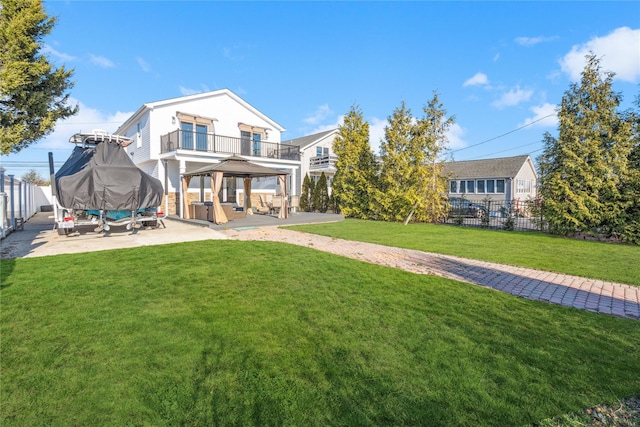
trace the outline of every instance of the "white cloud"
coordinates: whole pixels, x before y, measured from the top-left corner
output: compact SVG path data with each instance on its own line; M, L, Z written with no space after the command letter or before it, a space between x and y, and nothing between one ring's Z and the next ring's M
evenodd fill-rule
M65 61L73 61L77 59L77 58L71 55L60 52L56 50L52 47L49 45L45 44L41 50L42 53L46 55L49 54L60 60Z
M501 98L493 103L491 104L498 108L502 108L516 105L522 102L529 100L533 94L533 90L524 90L518 86L514 88L503 94Z
M498 53L496 53L493 58L493 62L497 62L499 60L500 56L500 54Z
M139 65L144 72L148 72L151 71L151 67L150 64L141 57L137 57L136 59Z
M303 119L303 122L312 125L316 125L323 121L334 112L329 108L328 104L323 104L318 107L314 113L307 117Z
M531 107L530 110L534 113L533 117L526 118L523 123L519 124L519 127L524 126L530 125L533 127L557 127L558 123L558 119L556 110L558 105L548 103L544 103L546 104Z
M380 155L380 150L381 142L384 138L385 132L385 128L388 124L387 120L373 117L367 121L369 121L369 139L370 145L375 155Z
M92 54L90 54L90 59L92 63L99 66L103 68L113 68L115 65L112 61L105 57Z
M336 129L343 124L344 116L345 115L342 115L338 116L335 122L328 124L324 125L320 125L314 128L312 131L308 132L309 136L310 135L330 130Z
M547 37L540 36L536 37L517 37L514 41L518 44L524 46L533 46L540 43L552 41L558 38L556 37Z
M73 147L68 141L73 134L80 132L89 132L95 129L102 129L108 132L113 132L128 118L134 113L132 112L124 112L106 113L90 107L75 99L69 98L69 105L78 105L79 109L78 114L57 123L54 132L45 138L42 142L38 144L38 147L52 150L57 149L68 149Z
M569 53L559 60L562 71L569 75L571 81L578 81L585 65L585 56L592 52L601 59L602 70L616 73L615 78L633 83L640 81L640 29L633 29L626 27L620 27L604 37L596 37L581 45L574 45Z
M487 75L483 73L479 72L472 77L467 80L463 83L463 87L472 86L479 86L488 85L489 81Z
M449 129L446 135L448 142L448 149L458 149L466 147L466 143L463 138L464 132L463 128L458 124L454 123Z
M192 95L196 94L210 91L210 90L206 85L202 84L201 85L201 89L197 89L182 87L184 86L179 86L179 90L182 95L185 96Z
M186 88L182 86L179 86L179 90L182 95L186 96L196 94L201 92L201 91L189 88Z

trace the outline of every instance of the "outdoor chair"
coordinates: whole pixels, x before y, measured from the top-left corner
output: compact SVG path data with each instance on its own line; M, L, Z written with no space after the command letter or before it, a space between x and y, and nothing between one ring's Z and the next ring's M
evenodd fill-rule
M274 213L279 212L279 211L282 206L282 197L280 196L276 196L272 198L272 201L270 207L271 208L270 211Z
M256 213L260 214L264 214L269 213L271 209L267 203L263 198L262 195L258 195L260 204L261 205L256 207Z

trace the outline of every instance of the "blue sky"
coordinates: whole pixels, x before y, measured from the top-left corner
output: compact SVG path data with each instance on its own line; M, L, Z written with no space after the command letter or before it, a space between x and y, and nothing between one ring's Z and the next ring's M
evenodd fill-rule
M100 128L112 131L144 103L222 88L230 89L287 129L281 139L289 139L336 127L353 104L358 105L371 126L371 143L376 153L388 118L403 100L417 117L436 90L449 115L454 115L456 124L448 135L452 157L461 160L529 154L538 156L544 131L557 134L554 110L572 81L577 81L584 66L584 55L591 51L602 57L603 69L617 73L613 88L623 94L626 109L640 92L640 2L634 1L433 2L429 1L393 2L340 1L336 2L100 1L44 1L45 11L59 20L52 33L44 41L44 50L54 63L75 69L72 98L80 107L80 114L59 124L53 134L20 153L2 157L2 166L18 178L32 168L48 177L47 152L52 151L57 164L63 163L73 148L66 140L75 132Z

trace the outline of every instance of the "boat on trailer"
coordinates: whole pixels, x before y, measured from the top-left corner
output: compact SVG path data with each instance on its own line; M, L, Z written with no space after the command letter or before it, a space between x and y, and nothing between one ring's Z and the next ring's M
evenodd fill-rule
M101 130L95 130L90 133L77 133L70 137L69 142L75 144L72 154L58 171L54 173L52 152L48 154L51 177L55 224L59 234L69 235L81 226L93 226L95 232L109 231L112 226L124 226L128 230L146 226L157 227L167 215L158 208L161 204L164 190L160 181L138 168L124 149L134 141L130 138L111 134Z

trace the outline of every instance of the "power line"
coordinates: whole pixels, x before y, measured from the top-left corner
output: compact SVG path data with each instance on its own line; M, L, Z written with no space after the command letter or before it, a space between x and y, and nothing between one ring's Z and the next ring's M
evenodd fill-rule
M478 146L486 143L503 137L510 134L527 127L532 125L547 118L551 117L555 115L555 113L545 116L540 118L520 127L505 133L478 143L465 147L456 150L450 151L453 153L457 152Z
M484 154L469 160L473 160L480 159L486 157L491 156L518 149L533 145L540 144L540 140L535 142L526 144L495 152L487 154Z

